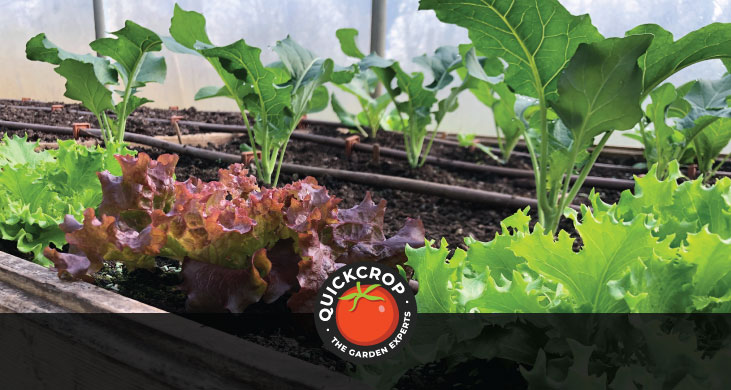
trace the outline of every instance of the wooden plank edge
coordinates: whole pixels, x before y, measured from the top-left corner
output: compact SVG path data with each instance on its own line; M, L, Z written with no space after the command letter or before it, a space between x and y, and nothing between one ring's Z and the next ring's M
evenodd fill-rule
M234 385L238 388L271 389L315 389L334 388L367 389L366 385L344 375L284 354L164 311L87 283L62 281L49 269L0 251L0 312L21 312L28 320L87 353L98 355L138 374L159 379L173 388L196 388L205 389L214 384L216 388L228 388ZM70 315L61 313L90 313L85 315ZM56 313L51 316L27 313Z
M123 296L88 283L63 281L59 279L56 273L42 266L0 251L0 281L10 287L30 294L38 300L45 300L50 305L56 306L58 312L91 313L166 313L164 311Z

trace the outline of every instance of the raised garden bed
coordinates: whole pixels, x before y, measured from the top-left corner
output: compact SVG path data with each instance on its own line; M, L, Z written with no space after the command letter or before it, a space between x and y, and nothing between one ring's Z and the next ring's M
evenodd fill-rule
M442 197L386 188L382 185L371 186L352 182L346 179L322 176L317 179L339 197L344 199L343 204L348 207L358 203L366 191L371 191L375 200L388 199L388 210L385 223L387 233L395 233L404 217L420 217L425 223L428 238L438 239L444 236L454 246L460 245L462 237L470 235L481 240L489 240L499 228L498 221L510 215L517 205L489 206L446 199ZM294 141L290 147L286 162L361 172L368 172L478 189L496 190L504 193L530 196L535 192L529 180L515 184L516 180L463 172L428 165L418 172L404 167L403 161L383 156L379 165L372 164L368 154L353 153L349 159L342 148L303 141ZM179 268L161 258L154 272L139 270L130 272L123 268L106 267L95 283L100 286L168 311L183 313L185 297L176 288L180 283ZM321 349L315 339L302 339L298 331L287 331L286 321L274 321L279 325L248 332L240 332L239 336L282 352L341 371L348 369L344 363ZM219 168L226 166L233 161L214 161L182 155L175 173L179 180L194 176L207 180L215 179ZM450 376L439 375L439 362L410 371L404 376L405 383L425 383L449 380ZM216 143L206 143L206 148L236 155L239 151L238 146L244 139L221 136ZM458 156L467 152L468 159L485 163L479 154L444 143L438 155ZM246 312L272 315L286 310L284 299L270 305L253 305ZM68 136L29 131L29 138L48 141ZM304 130L312 133L338 137L333 128L317 127ZM396 146L397 135L383 133L383 145L390 141ZM282 180L286 182L302 178L302 174L285 173ZM154 156L167 151L162 149L141 147ZM27 111L40 112L47 118L58 119L59 112ZM177 138L168 131L164 140L175 143ZM456 377L465 370L472 370L469 364L454 372ZM52 124L69 126L62 120L50 120ZM8 130L8 133L24 133L24 130ZM620 191L607 190L616 197ZM183 125L184 132L190 134L189 127ZM33 122L42 122L40 115Z
M413 60L432 74L406 73L396 61L358 50L356 29L340 29L335 34L352 66L343 67L306 49L288 36L273 46L282 66L261 64L261 50L240 40L223 47L210 42L203 15L175 6L167 40L130 20L111 38L90 43L97 56L71 56L40 32L26 43L26 59L50 63L67 82L65 95L84 106L22 101L0 101L0 131L25 137L2 140L0 191L10 199L2 208L0 253L0 308L10 312L159 313L161 322L139 318L69 317L50 324L42 317L30 317L29 326L3 321L25 355L43 354L36 345L73 344L59 355L74 367L66 371L48 357L49 372L17 370L24 378L59 376L62 382L88 384L101 375L154 383L149 387L358 388L368 384L383 388L453 388L491 385L501 375L505 387L679 387L690 382L700 388L717 383L711 373L727 359L728 323L704 314L731 312L729 212L730 163L715 165L730 139L729 76L676 86L664 82L677 71L701 61L727 58L729 24L713 23L676 41L659 25L638 26L621 38L604 38L585 16L572 16L557 0L454 3L420 0L420 9L432 9L440 20L469 29L471 44L443 48ZM342 267L370 260L392 268L393 277L417 294L404 301L426 316L407 346L384 361L354 365L324 351L309 314L340 299L334 315L341 337L352 343L339 320L360 317L356 326L395 323L394 305L380 294L390 282L371 281L361 292L362 275L349 282L352 294L319 296ZM155 54L164 48L205 58L220 77L224 87L202 87L195 99L229 97L244 114L148 109L139 93L147 83L165 83L165 58ZM428 133L458 107L457 95L468 90L490 109L500 138ZM604 148L612 133L629 130L645 149ZM356 96L363 112L345 112L327 85ZM628 313L700 313L698 318L634 319ZM306 119L329 105L346 125ZM78 375L79 363L90 360L94 370ZM190 315L200 312L234 312L224 317ZM538 30L524 27L528 19L541 21ZM55 275L23 260L54 267ZM176 317L168 312L189 316L198 324ZM396 341L412 322L405 319ZM681 364L672 368L656 355ZM504 313L495 318L474 313Z
M89 284L64 282L48 269L0 251L0 312L25 314L0 318L1 340L4 348L15 352L2 354L0 361L4 368L3 383L24 388L40 384L57 388L94 387L101 383L107 388L132 388L144 383L146 389L168 389L185 388L196 389L245 387L255 389L319 389L335 385L354 389L367 387L342 375L273 350L178 316ZM95 313L83 316L63 313Z

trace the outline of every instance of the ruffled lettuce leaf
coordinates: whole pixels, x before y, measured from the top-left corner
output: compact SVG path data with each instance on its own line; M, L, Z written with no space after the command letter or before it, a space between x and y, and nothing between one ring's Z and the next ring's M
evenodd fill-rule
M705 186L702 179L677 183L681 178L677 164L671 164L667 180L657 180L654 166L645 177L637 177L635 192L626 191L616 204L605 204L595 192L590 195L592 207L582 206L581 212L569 212L576 236L562 230L554 238L538 223L530 230L527 210L522 210L502 222L502 231L489 243L466 238L467 251L457 249L451 257L445 240L438 249L428 245L424 248L407 250L408 261L420 286L417 300L420 310L431 312L583 312L605 313L620 312L669 313L704 311L723 312L731 311L731 239L729 229L730 218L731 182L727 179L718 180L713 186Z
M38 142L27 142L27 136L10 138L6 134L0 142L0 195L5 201L0 204L0 238L16 242L18 250L23 253L32 253L35 262L44 265L52 264L42 253L44 247L51 245L60 248L66 244L64 233L59 227L67 213L80 218L86 208L98 206L102 198L101 187L96 177L97 172L107 169L120 170L115 161L110 162L108 156L111 151L98 147L85 147L72 140L58 140L58 150L37 150ZM123 147L118 150L123 153L132 153Z
M395 266L406 262L405 247L424 245L424 230L421 221L409 219L398 233L387 238L382 231L385 200L376 205L368 194L361 204L349 209L338 210L339 199L332 196L311 177L277 188L260 188L241 163L219 170L219 181L205 182L194 177L179 183L173 176L178 157L164 154L154 160L142 152L139 157L117 156L123 175L115 176L106 171L98 174L104 196L97 211L86 209L82 223L69 215L60 226L72 248L67 254L48 247L43 253L53 261L61 277L88 279L108 261L118 261L131 268L153 268L158 256L182 261L183 289L188 295L187 308L193 311L219 311L242 312L250 303L272 302L289 293L288 304L293 311L312 312L317 291L331 273L345 264L356 261L373 261Z

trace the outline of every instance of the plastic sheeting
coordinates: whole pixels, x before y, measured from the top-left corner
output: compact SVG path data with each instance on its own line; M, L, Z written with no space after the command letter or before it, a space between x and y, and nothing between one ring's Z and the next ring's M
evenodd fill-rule
M371 0L222 0L218 1L182 0L180 6L202 12L208 20L208 32L213 42L222 46L243 37L248 43L263 48L262 60L266 63L277 59L269 47L288 34L320 56L333 58L337 63L348 65L349 61L341 52L334 32L339 28L354 27L360 31L359 44L365 52L369 47ZM59 46L73 52L90 52L88 45L94 38L92 0L0 0L0 98L16 98L26 96L45 101L63 100L64 80L54 73L50 64L27 61L24 53L25 41L42 31ZM594 23L605 36L622 36L626 30L643 23L658 23L673 32L677 37L712 22L731 22L731 0L563 0L563 4L574 14L589 13ZM442 45L470 42L465 29L439 22L432 11L417 11L418 0L389 0L388 5L386 56L406 63L404 68L411 71L420 70L411 63L411 58L434 50ZM194 106L202 110L236 110L235 105L225 99L214 99L196 102L192 98L199 87L221 84L215 73L203 59L163 51L169 68L165 85L148 84L141 94L156 101L151 106L166 107L173 104L182 107ZM166 36L175 0L105 0L106 30L114 31L122 27L125 20L129 19ZM493 133L491 112L468 93L460 96L460 109L445 119L442 129L487 134ZM696 78L719 78L725 70L719 60L693 66L673 78L673 82L680 83ZM616 133L610 144L629 144L633 142ZM334 120L335 116L329 109L312 117ZM342 99L353 111L357 110L357 103L346 94Z

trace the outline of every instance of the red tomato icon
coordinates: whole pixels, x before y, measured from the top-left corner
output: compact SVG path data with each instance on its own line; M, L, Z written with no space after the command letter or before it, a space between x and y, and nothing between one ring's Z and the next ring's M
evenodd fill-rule
M391 294L378 284L366 285L361 286L359 281L356 286L349 289L339 299L335 311L337 327L341 335L351 343L362 346L369 346L379 344L388 338L396 329L400 316L397 303Z

